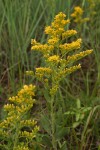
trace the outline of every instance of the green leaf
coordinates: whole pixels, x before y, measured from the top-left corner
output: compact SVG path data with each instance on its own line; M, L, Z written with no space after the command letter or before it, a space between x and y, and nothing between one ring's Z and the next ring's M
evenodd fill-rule
M84 112L86 112L92 109L92 107L86 107L85 109L84 107Z
M72 111L73 112L69 111L64 113L66 115L74 115L76 113Z
M50 102L50 99L49 92L45 89L43 92L45 98L47 102Z
M83 120L85 116L86 115L82 114L80 116L80 120Z
M68 150L66 141L65 140L61 146L60 150Z
M79 122L74 122L72 127L75 128L81 123Z
M57 126L56 131L56 137L59 141L60 140L63 138L64 138L64 136L70 131L66 128L68 127Z
M77 108L80 108L81 106L80 101L81 100L77 99L76 104L77 104Z
M80 119L80 113L76 113L76 121L79 121Z
M41 121L40 121L42 126L46 132L50 135L51 134L51 130L50 119L49 120L48 116L44 115L41 116Z
M50 137L48 135L44 135L42 138L42 143L48 147L48 148L52 147L52 145Z

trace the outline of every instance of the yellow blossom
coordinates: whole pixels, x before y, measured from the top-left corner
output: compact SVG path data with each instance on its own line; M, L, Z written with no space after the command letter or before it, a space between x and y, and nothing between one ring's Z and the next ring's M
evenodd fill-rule
M56 84L50 89L50 95L52 95L52 96L56 94L54 93L56 93L59 86Z
M51 83L49 88L50 90L50 95L54 95L56 93L59 86L60 81L68 74L69 74L75 71L81 67L82 66L78 65L67 68L67 66L69 62L72 63L72 62L84 57L92 52L92 51L81 52L81 53L70 56L69 56L66 61L65 55L69 52L74 51L72 50L77 50L81 47L82 39L80 39L80 38L75 41L73 41L69 43L65 43L65 39L75 35L77 34L77 31L72 29L68 30L65 29L65 25L69 24L70 22L70 20L66 19L65 20L66 16L64 13L60 12L59 14L55 16L54 20L51 24L51 25L46 27L45 29L45 33L48 34L47 44L41 44L37 42L34 39L32 42L32 50L39 50L43 52L44 50L44 54L43 56L47 67L44 67L36 68L35 76L41 81L46 85L49 86L50 81ZM80 22L88 20L87 18L82 18L83 12L83 10L79 7L75 7L75 11L72 15L72 16L74 19L78 19ZM52 47L52 50L48 50L49 48L47 47Z
M37 45L33 45L31 48L31 50L34 50L39 51L43 53L48 53L46 52L51 51L55 48L54 47L53 45L43 44L39 44Z
M64 13L60 12L59 14L55 16L54 20L51 25L52 26L47 26L45 29L45 33L51 36L52 37L60 37L63 32L65 31L64 28L66 24L70 23L70 22L69 18L68 20L65 19L66 15Z
M47 60L49 62L58 63L60 61L60 57L57 55L52 55L54 56L50 56Z
M77 34L77 31L75 30L68 30L63 33L62 34L62 39L64 39L72 36Z
M81 7L77 6L78 7L74 7L74 13L71 14L71 16L75 18L78 17L82 16L83 15L83 11Z
M59 40L59 38L55 37L54 38L48 39L48 44L56 46L54 45L58 44Z
M90 54L90 52L91 54L93 50L88 50L81 52L77 54L70 56L67 57L67 63L70 62L76 61Z
M36 73L41 73L46 74L44 73L49 74L53 71L49 68L45 67L39 67L41 68L36 68Z
M34 96L35 85L34 87L31 83L28 87L28 85L24 85L23 88L24 89L22 89L18 92L18 96L25 94L32 96Z
M56 29L63 28L64 28L65 25L71 22L70 21L69 19L67 20L60 20L62 19L54 21L51 25L52 28L58 30Z
M51 26L47 26L46 28L45 26L45 32L46 34L50 34L54 31L53 30Z
M39 67L41 68L36 68L36 73L35 74L38 79L42 80L43 76L50 76L52 72L53 71L49 68L45 67Z
M83 9L81 7L77 6L74 8L74 11L71 15L72 18L74 18L74 22L75 22L79 24L83 23L84 22L89 21L89 18L83 18Z
M67 68L65 69L66 75L70 74L78 69L82 68L81 67L80 63L79 65L73 66L69 68Z
M6 140L8 141L10 138L12 142L15 135L16 134L18 139L18 143L16 144L20 144L20 139L22 135L19 133L22 133L22 128L26 127L30 129L29 131L23 131L24 135L24 139L27 144L30 143L30 139L31 139L35 138L38 131L39 131L39 127L36 125L37 123L36 121L32 119L26 120L27 115L26 115L27 113L32 107L35 100L33 99L35 87L35 86L31 84L29 85L24 85L22 89L19 91L17 95L9 98L10 103L12 103L13 104L8 104L4 105L4 110L7 111L7 116L0 124L0 136L5 137L5 141ZM22 148L22 150L28 150L28 149L27 145L26 147L24 142L24 147L22 145L18 147L15 147L15 141L13 144L9 143L7 144L11 144L12 148L15 150ZM26 139L28 140L25 140Z
M33 126L34 127L37 123L37 121L33 120L29 119L31 120L23 120L19 123L21 123L21 126Z
M30 131L32 132L24 131L20 132L20 136L23 137L25 137L29 139L32 139L36 137L36 133L39 131L39 127L37 126L35 126L33 130Z
M73 50L78 49L81 47L82 40L80 39L79 39L75 41L70 43L60 44L59 47L61 50L61 51L65 51L68 52Z
M35 39L31 39L31 44L34 45L38 45L39 44Z
M15 146L13 150L29 150L29 149L26 145L25 147L25 143L24 145L17 145L16 148Z
M67 15L61 12L58 12L60 13L56 15L54 19L55 20L61 20L65 18L66 16Z
M7 104L3 106L5 107L4 108L7 112L9 110L10 111L14 109L15 109L15 108L14 104Z

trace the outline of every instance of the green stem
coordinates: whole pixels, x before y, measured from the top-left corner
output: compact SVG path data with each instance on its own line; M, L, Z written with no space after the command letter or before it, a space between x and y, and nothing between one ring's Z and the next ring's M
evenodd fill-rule
M14 148L16 148L18 146L19 138L20 125L20 123L16 122L16 128L15 133L13 137L14 139L13 138L14 142Z
M57 147L55 135L55 118L54 105L54 96L52 96L51 99L51 127L52 137L52 141L53 149L56 150L57 150Z

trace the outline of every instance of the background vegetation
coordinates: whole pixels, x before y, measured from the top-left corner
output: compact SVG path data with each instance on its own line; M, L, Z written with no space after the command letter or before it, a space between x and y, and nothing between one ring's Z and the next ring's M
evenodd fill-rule
M0 0L0 109L6 103L9 96L16 94L17 90L21 88L24 84L28 83L33 83L34 79L25 76L25 70L32 70L36 67L43 63L40 59L42 54L35 52L30 51L31 47L31 39L36 38L40 42L46 42L46 37L44 34L44 27L50 24L57 13L61 11L67 14L67 17L70 18L70 15L73 11L75 6L80 6L84 11L84 17L89 17L91 21L85 22L79 29L73 22L72 28L76 29L79 33L79 37L81 36L83 40L83 44L82 49L93 49L93 54L81 60L80 62L82 65L82 69L67 77L61 84L61 91L58 95L59 99L64 99L65 103L64 104L63 109L66 108L68 112L68 117L66 117L67 126L71 126L75 119L75 116L79 113L84 113L84 110L80 108L82 105L82 108L87 108L89 107L94 108L89 112L84 120L82 120L82 125L74 130L73 128L71 131L67 130L67 132L64 136L64 142L66 138L67 146L69 150L79 150L79 146L78 138L80 139L81 133L83 138L87 138L87 142L83 143L81 142L83 150L90 150L95 149L100 150L100 110L98 106L100 106L100 8L100 0L94 0L95 6L90 9L90 3L86 0L39 0L13 0ZM38 104L33 112L38 121L41 114L45 109L45 104L44 97L39 97L42 90L36 95ZM72 110L75 114L74 117L70 115L70 109L76 107L77 113ZM1 118L4 116L1 110ZM50 144L48 141L43 145ZM62 134L66 131L63 128ZM95 15L91 14L95 10ZM36 82L36 85L39 86L39 83ZM79 101L80 105L77 104Z

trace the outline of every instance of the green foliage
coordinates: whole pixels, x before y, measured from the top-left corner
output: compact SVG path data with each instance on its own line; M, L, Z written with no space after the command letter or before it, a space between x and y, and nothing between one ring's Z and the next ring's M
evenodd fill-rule
M85 58L80 62L82 66L81 70L74 73L60 81L60 85L55 97L54 115L55 121L55 127L56 129L54 134L56 141L58 150L87 150L100 149L100 50L100 0L76 0L28 0L30 1L22 0L23 1L17 0L0 0L0 106L1 114L0 118L1 122L6 118L7 114L2 108L2 106L10 95L15 95L16 91L26 83L35 83L37 87L37 91L36 98L38 99L36 108L31 108L36 111L34 115L37 119L41 127L40 132L35 142L36 143L31 143L31 147L37 150L52 150L51 125L50 116L50 97L49 92L46 87L44 91L44 83L40 83L35 77L25 77L25 70L35 70L35 68L45 65L43 56L37 52L30 52L30 42L31 38L36 38L39 42L44 43L47 41L47 37L43 33L45 24L47 27L53 20L55 15L61 11L67 14L67 18L73 20L69 17L74 11L75 6L80 6L83 10L83 18L90 18L89 22L84 22L80 27L74 22L66 26L66 30L71 28L76 29L78 33L75 38L82 37L82 44L81 50L88 49L93 49L93 54ZM21 145L17 145L17 149L23 148L23 142ZM63 42L71 42L74 38L68 39ZM5 148L0 147L1 150L9 149L7 145ZM28 114L24 117L29 118ZM94 3L96 5L90 5ZM0 140L1 144L2 144L1 138Z
M85 116L87 113L89 111L93 108L89 107L81 107L80 101L78 98L76 101L76 108L73 108L69 111L65 112L65 115L71 115L75 116L75 123L74 121L72 127L75 128L81 124L85 117Z

